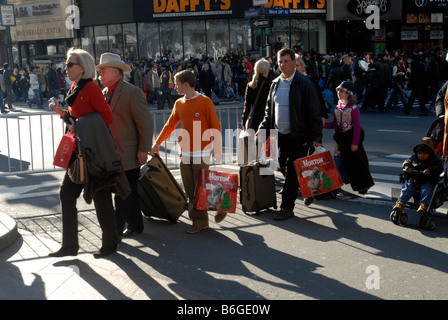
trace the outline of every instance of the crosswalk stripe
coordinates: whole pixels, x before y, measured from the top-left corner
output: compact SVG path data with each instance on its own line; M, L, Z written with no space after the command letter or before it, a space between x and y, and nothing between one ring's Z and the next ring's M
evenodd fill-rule
M402 168L402 163L392 162L369 162L369 165L372 166L385 167L398 168Z
M383 132L398 133L412 133L412 131L404 130L395 130L381 129L377 129L378 132Z
M397 174L398 175L381 174L371 173L372 176L374 180L380 180L393 181L398 182L399 180L399 175Z
M406 155L394 154L390 154L392 155L387 155L386 158L400 159L404 160L410 158L410 155Z

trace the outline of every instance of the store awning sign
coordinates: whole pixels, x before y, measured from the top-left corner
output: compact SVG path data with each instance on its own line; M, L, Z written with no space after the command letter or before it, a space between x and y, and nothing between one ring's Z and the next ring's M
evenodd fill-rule
M352 14L359 17L366 17L370 15L367 11L368 6L375 6L379 7L380 15L383 15L387 13L391 10L392 6L392 2L389 0L377 1L379 0L366 0L362 1L358 0L350 0L347 4L347 10Z
M15 16L14 12L14 5L1 5L0 8L1 16L0 14L1 19L0 24L2 26L15 26L16 24Z
M307 0L303 1L295 0L296 1L288 0L269 0L269 3L264 7L268 9L268 14L276 16L280 15L286 15L301 14L305 13L310 14L322 14L326 13L326 0Z

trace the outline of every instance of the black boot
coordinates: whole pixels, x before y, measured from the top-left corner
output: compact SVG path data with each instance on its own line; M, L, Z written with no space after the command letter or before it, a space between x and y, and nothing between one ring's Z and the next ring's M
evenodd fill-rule
M69 246L65 247L63 246L57 251L49 254L50 257L56 257L73 256L77 256L77 251L78 253L79 246Z
M117 244L114 245L109 245L101 247L97 252L93 253L94 258L102 258L107 256L117 251Z

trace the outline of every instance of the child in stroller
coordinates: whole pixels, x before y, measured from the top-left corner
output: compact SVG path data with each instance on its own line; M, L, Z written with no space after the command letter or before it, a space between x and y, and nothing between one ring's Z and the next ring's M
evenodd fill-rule
M435 220L429 216L435 211L435 209L441 206L446 198L447 190L446 175L441 175L444 169L443 163L438 152L440 148L441 141L439 141L440 135L437 129L440 128L433 123L427 135L413 149L414 154L408 159L404 161L403 166L404 175L402 176L404 184L402 188L401 193L391 213L390 218L393 223L405 225L407 222L407 215L403 210L412 196L415 203L407 204L412 208L418 207L417 212L420 214L419 227L423 229L435 230ZM440 124L439 120L436 124Z

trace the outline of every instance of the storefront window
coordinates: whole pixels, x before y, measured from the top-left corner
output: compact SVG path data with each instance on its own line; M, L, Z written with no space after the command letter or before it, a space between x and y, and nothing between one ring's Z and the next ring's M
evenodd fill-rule
M275 51L277 51L282 48L290 47L290 20L288 19L274 19L273 23L272 34L275 38L275 43L274 47Z
M292 33L291 40L291 44L292 48L296 51L307 51L309 47L308 44L308 19L293 19L291 22Z
M138 58L137 41L136 23L132 23L130 24L125 24L123 25L124 47L124 56L126 61L133 61Z
M102 54L109 51L108 47L107 30L107 26L96 26L94 30L95 34L95 47L96 63L99 63L100 58L101 54Z
M239 20L233 18L230 22L230 52L237 54L243 52L245 53L252 48L252 31L250 23L250 20L244 19Z
M229 40L229 36L230 32L229 27L229 23L227 19L219 19L215 20L206 20L207 40L207 45L208 55L216 59L225 55L229 52L230 47Z
M184 53L184 58L188 59L191 57L196 58L200 58L201 56L206 54L206 48L205 25L204 20L199 20L195 21L185 21L183 24Z
M172 57L177 60L183 58L183 45L181 27L182 29L182 21L174 21L172 22L165 22L160 24L161 34L161 43L162 55Z
M93 27L85 27L81 29L81 44L83 49L88 52L89 52L93 57L95 52L94 47L94 42Z
M313 51L313 50L317 52L319 51L319 39L320 21L316 19L309 19L309 34L308 32L309 37L308 41L309 45L308 49L309 51Z
M122 26L121 24L117 24L115 25L110 25L109 24L108 29L109 51L113 53L117 54L121 56L123 55L123 37Z
M148 58L155 59L160 56L160 37L158 23L156 22L154 23L139 23L138 25L139 53L140 57L144 58Z

